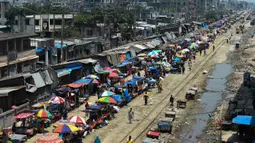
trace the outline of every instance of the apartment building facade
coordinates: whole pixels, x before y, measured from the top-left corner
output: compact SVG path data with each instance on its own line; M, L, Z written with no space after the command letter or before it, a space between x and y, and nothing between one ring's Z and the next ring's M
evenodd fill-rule
M31 37L35 37L38 35L33 33L32 34L24 33L3 33L1 34L0 35L0 46L1 44L0 53L0 78L3 78L9 76L15 76L15 75L20 73L27 72L36 68L36 62L38 61L38 57L35 52L35 48L30 45L30 39Z

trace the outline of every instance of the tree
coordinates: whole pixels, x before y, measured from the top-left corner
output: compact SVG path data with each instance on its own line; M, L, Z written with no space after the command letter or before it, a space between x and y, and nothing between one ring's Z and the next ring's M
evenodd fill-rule
M12 30L14 23L15 25L15 16L23 14L21 13L22 11L21 10L13 6L11 6L7 12L6 11L5 16L7 20L6 25L9 25L11 28Z
M207 20L217 20L218 18L217 13L215 12L210 12L208 13L207 13L205 17L206 17Z

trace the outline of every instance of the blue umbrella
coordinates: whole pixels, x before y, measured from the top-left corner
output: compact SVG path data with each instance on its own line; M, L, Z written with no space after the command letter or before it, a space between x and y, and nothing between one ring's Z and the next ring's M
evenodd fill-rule
M114 95L113 98L118 102L116 103L121 104L123 101L121 95Z
M101 143L101 141L98 135L94 141L94 143Z
M173 61L176 62L180 62L180 59L178 58L174 58Z

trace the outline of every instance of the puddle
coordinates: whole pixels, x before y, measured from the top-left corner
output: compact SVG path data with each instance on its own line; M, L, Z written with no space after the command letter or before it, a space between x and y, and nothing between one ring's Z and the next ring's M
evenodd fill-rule
M182 143L195 143L199 142L199 138L198 137L203 134L203 131L206 127L207 123L209 119L209 114L214 111L219 103L221 103L222 99L222 93L226 88L226 82L227 82L226 78L231 74L233 70L231 65L229 64L217 64L214 71L213 72L210 76L209 80L207 81L206 92L203 93L201 97L200 105L200 109L199 113L202 113L194 116L194 122L190 131L184 131L183 136L181 140Z

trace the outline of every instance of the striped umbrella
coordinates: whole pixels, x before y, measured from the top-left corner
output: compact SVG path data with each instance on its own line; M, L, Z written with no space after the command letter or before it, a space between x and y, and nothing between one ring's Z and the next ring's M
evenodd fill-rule
M80 129L75 126L70 124L65 124L57 126L57 128L52 132L57 133L71 133L79 131L79 130Z
M36 115L36 117L41 118L47 118L52 119L53 117L53 116L49 111L45 110L39 110Z
M101 97L110 97L116 94L110 91L104 91L103 93L98 96Z
M54 98L53 96L50 100L50 103L55 104L63 104L65 101L62 97L56 96Z
M71 116L70 118L69 116L69 121L76 124L86 124L85 120L84 119L84 118L77 116Z
M38 139L37 139L35 143L64 143L64 141L60 138L59 138L58 134L48 134L50 135L42 136Z
M95 75L91 74L91 75L86 76L86 78L95 79L99 79L99 77Z
M113 99L115 98L109 97L103 97L99 99L99 102L104 103L117 104L116 100Z

